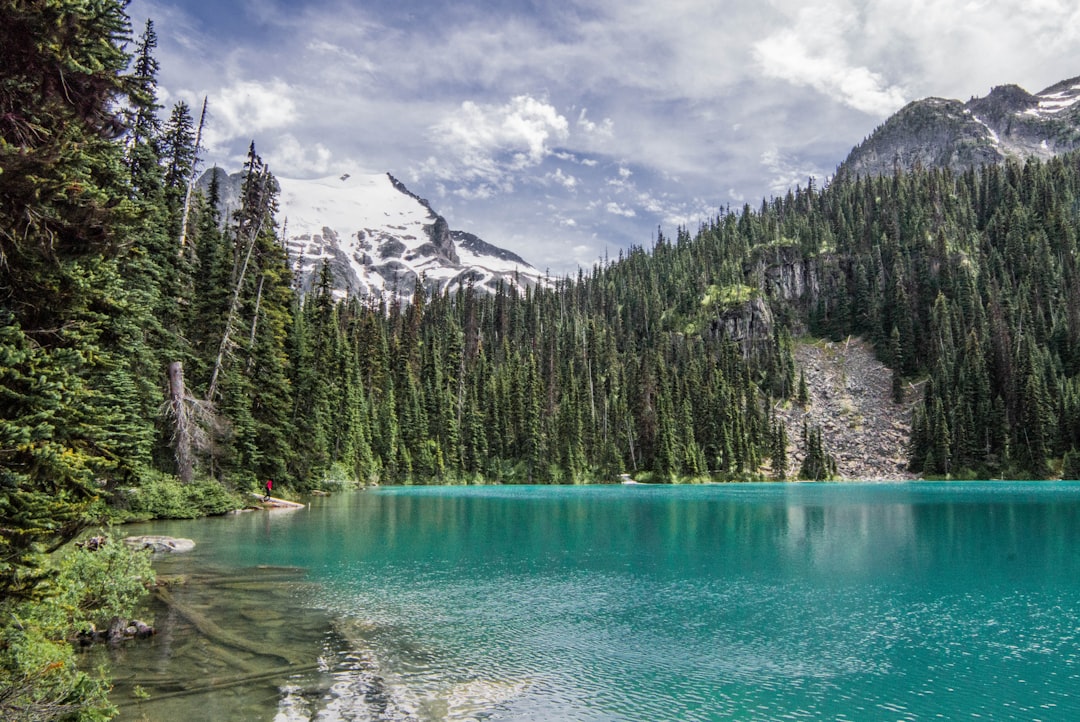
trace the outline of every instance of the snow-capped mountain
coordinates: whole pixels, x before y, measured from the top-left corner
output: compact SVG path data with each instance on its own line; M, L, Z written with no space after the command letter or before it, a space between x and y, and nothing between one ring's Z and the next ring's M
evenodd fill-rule
M1015 85L997 86L984 98L973 98L967 102L937 98L928 98L911 103L889 118L862 143L855 147L838 169L836 176L891 174L896 166L907 169L920 165L926 167L948 167L958 171L988 163L998 163L1010 158L1048 158L1080 147L1080 76L1056 84L1034 95Z
M356 173L310 180L276 177L279 187L277 222L302 292L310 291L324 262L329 261L338 295L398 297L405 301L411 300L417 278L423 277L428 290L439 292L470 285L479 290L493 291L500 280L512 289L548 282L540 272L516 254L494 246L469 233L450 230L445 219L435 213L427 201L415 195L391 175ZM208 172L199 182L202 187L209 186L209 174L217 171L226 208L233 209L239 196L240 174L226 175L217 168Z

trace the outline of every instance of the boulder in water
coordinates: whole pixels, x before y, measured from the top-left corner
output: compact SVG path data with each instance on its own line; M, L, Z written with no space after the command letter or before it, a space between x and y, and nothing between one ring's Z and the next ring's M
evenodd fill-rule
M172 553L187 552L193 550L196 543L190 539L178 538L157 535L127 536L124 541L127 545L135 549L149 549L155 552L167 552Z

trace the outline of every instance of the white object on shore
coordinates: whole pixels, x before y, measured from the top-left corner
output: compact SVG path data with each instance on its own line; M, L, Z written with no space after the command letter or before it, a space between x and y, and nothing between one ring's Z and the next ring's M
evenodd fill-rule
M274 497L268 497L263 494L251 492L251 495L255 497L266 506L272 508L286 508L290 509L297 508L306 508L305 504L290 501Z

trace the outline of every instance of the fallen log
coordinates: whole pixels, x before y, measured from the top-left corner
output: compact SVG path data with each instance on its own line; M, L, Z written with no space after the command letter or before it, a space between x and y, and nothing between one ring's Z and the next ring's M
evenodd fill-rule
M169 589L164 587L156 587L153 594L171 609L190 622L202 634L220 645L266 657L282 660L291 665L297 664L301 661L278 650L257 643L234 634L220 626L199 612L177 601Z
M306 508L305 504L290 501L274 497L266 497L265 495L254 492L250 492L251 496L256 497L264 508L278 508L287 509Z
M300 674L317 671L320 667L319 663L312 663L304 665L279 667L272 670L235 676L224 679L212 678L207 682L177 690L155 695L146 700L137 700L122 706L135 706L142 703L151 703L172 698L211 692L238 686L267 681L280 676Z

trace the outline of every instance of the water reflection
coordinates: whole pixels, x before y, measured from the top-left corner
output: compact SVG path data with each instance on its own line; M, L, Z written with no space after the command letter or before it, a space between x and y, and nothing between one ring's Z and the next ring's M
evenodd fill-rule
M298 607L325 610L332 631L315 640L324 665L318 675L276 680L264 718L299 719L681 719L810 717L844 719L903 718L978 713L995 717L1076 716L1080 579L1076 550L1080 537L1080 485L968 484L751 484L704 487L386 489L315 501L310 508L289 516L254 515L218 524L209 520L163 531L196 538L204 559L229 568L281 565L307 568L306 585L292 592ZM1049 702L1055 713L1034 713Z

